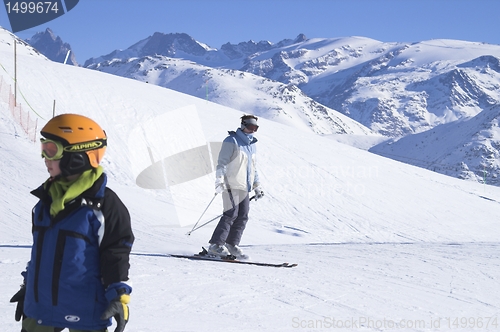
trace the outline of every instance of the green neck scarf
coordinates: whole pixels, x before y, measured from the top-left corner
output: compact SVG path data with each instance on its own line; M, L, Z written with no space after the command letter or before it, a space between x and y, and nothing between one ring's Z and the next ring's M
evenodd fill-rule
M63 210L66 204L80 195L84 192L92 187L95 182L102 174L104 170L100 165L98 168L85 171L77 179L69 181L63 178L55 181L50 185L49 191L52 201L50 208L50 214L53 218L61 211Z

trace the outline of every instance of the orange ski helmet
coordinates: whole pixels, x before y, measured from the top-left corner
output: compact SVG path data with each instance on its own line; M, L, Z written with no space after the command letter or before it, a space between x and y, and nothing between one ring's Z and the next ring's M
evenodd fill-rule
M62 155L60 165L62 175L67 176L81 173L92 168L97 168L103 157L107 146L107 137L105 132L96 122L89 118L81 115L73 114L61 114L51 119L42 129L40 133L44 137L49 140L60 142L62 146ZM42 139L42 143L47 140Z

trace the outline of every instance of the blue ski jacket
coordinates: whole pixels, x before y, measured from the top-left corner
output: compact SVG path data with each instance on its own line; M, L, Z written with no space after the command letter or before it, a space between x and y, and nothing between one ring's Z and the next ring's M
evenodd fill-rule
M102 174L90 188L75 199L65 205L65 208L54 217L50 217L51 196L43 185L31 193L41 199L33 209L32 219L33 247L25 278L26 288L24 311L26 316L34 319L41 325L82 330L102 330L111 325L111 320L101 320L100 317L109 304L109 300L105 296L106 288L128 280L129 256L134 238L132 231L129 212L115 193L106 186L106 175Z

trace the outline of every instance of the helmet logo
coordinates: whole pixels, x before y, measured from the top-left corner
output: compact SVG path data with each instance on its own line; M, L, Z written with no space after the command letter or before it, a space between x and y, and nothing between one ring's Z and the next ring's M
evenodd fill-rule
M97 149L103 146L104 143L101 141L91 141L93 142L80 143L71 145L64 147L64 151L69 152L79 152Z

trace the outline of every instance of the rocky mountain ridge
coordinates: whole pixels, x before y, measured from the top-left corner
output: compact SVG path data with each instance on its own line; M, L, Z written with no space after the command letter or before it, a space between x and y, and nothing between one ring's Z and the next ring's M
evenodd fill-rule
M36 34L31 38L24 41L29 44L52 61L62 63L66 63L71 65L78 66L75 55L71 48L70 44L63 42L61 38L53 33L51 29L48 28L44 31Z

